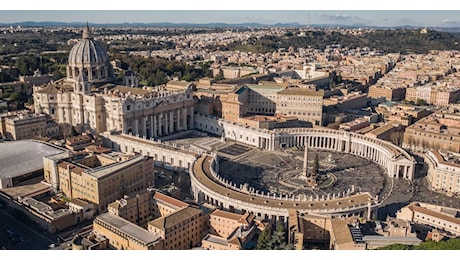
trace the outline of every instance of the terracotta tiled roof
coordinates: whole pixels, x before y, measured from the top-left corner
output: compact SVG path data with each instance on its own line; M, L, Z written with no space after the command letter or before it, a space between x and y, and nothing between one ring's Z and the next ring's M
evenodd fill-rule
M155 192L154 197L157 200L159 200L177 207L180 208L186 207L190 205L186 203L169 196L163 194L159 192Z
M432 216L433 217L437 218L454 223L460 225L460 219L458 218L453 217L425 208L419 206L415 203L413 203L407 207L414 212L417 212Z
M199 209L192 207L188 206L190 207L183 208L177 211L163 217L158 218L148 223L148 225L150 225L163 230L171 228L183 222L188 219L201 213L202 211Z

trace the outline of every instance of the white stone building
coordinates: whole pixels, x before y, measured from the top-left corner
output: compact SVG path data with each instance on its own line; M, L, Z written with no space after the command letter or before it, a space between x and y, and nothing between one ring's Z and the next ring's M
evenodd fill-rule
M157 137L170 134L192 128L193 124L194 104L191 87L183 90L168 90L164 88L157 88L147 87L141 88L120 86L113 83L115 79L111 63L104 47L92 38L88 26L84 27L82 39L74 45L69 55L66 77L55 82L34 88L34 104L35 112L49 114L56 122L70 124L79 132L89 131L93 133L101 133L105 131L120 131L148 138Z

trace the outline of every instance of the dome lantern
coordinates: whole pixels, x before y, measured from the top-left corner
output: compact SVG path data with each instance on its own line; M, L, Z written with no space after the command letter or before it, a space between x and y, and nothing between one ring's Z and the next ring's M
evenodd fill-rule
M86 25L83 30L82 38L85 39L90 39L90 31L89 26L87 21L86 24Z

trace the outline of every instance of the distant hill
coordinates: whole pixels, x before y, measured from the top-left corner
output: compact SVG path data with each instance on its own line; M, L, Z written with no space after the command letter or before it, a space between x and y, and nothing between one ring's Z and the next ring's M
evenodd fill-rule
M236 24L222 23L202 23L198 24L190 23L178 23L161 22L157 23L103 23L105 24L97 23L91 23L90 26L95 27L153 27L151 28L159 27L194 28L228 28L249 27L256 28L279 27L286 27L297 28L306 27L306 25L297 23L281 23L271 24L249 23L240 23ZM0 23L1 27L15 26L28 27L82 27L86 24L83 22L60 22L46 21L42 22L24 21L25 22L9 23ZM420 26L408 26L410 25L389 27L370 26L362 24L345 25L337 24L312 24L308 26L314 28L353 28L386 29L414 29L423 28ZM460 27L427 27L427 29L448 32L456 33L460 32Z
M213 28L218 27L271 27L301 27L301 25L297 23L284 23L270 24L248 23L231 24L225 23L204 23L200 24L188 23L177 23L161 22L159 23L106 23L102 24L94 23L90 23L91 26L98 27L209 27ZM87 23L81 22L60 22L46 21L42 22L24 21L25 22L9 23L0 23L0 26L8 26L35 27L82 27Z

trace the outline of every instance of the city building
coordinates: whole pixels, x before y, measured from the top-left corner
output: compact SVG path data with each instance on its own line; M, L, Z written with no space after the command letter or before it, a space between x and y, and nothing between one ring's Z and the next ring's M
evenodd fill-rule
M424 157L428 167L428 173L427 175L430 187L436 191L443 192L449 195L460 195L460 154L448 151L442 150L434 150L428 149L424 155Z
M91 146L98 146L102 144L102 140L99 138L95 138L93 135L84 133L80 135L68 138L65 141L65 146L68 150L73 151L77 151L84 150L86 147Z
M248 244L256 233L257 227L254 221L255 217L254 215L248 213L238 214L217 209L209 215L209 233L203 238L201 247L204 249L213 250L236 250L247 249Z
M311 122L312 124L317 126L322 124L322 107L323 91L317 91L306 88L292 87L286 88L284 85L273 84L261 84L257 85L251 84L247 84L230 93L225 96L221 97L222 107L222 118L234 122L239 122L240 118L251 115L274 115L278 114L290 117L296 117L298 120Z
M276 93L276 113L281 114L288 116L294 116L303 121L307 121L311 122L315 126L322 126L322 120L323 94L324 94L322 90L318 91L314 90L299 88L286 88Z
M379 98L384 97L386 101L399 101L404 99L406 94L406 88L394 86L389 86L373 85L369 87L368 97L373 98Z
M6 139L13 140L18 140L31 139L39 137L58 135L59 133L59 128L57 125L50 122L51 121L48 115L44 114L33 114L26 110L11 112L7 112L0 115L0 135L3 135Z
M141 88L121 86L114 84L114 73L105 48L92 38L88 25L83 29L83 37L72 48L69 55L66 76L67 77L46 85L34 87L34 104L35 112L49 114L56 122L70 124L79 132L89 131L97 134L106 131L120 131L149 138L166 135L193 128L194 103L191 86L184 90L169 90L164 87L147 87Z
M154 166L153 159L148 157L139 155L111 154L88 154L84 152L82 153L70 154L70 153L53 156L44 157L43 160L45 181L50 184L57 191L61 192L70 199L78 198L86 200L97 205L98 212L102 212L106 210L108 204L120 198L127 194L145 189L154 184Z
M153 189L148 189L140 192L136 192L115 201L108 205L108 214L121 218L130 223L137 226L145 231L156 235L161 239L162 249L170 249L174 250L183 249L190 249L198 244L207 232L209 215L206 211L174 198L163 194ZM103 234L111 231L107 230L103 231L101 227L99 233Z
M164 250L183 250L192 248L200 243L206 231L206 221L202 210L193 206L185 206L171 213L167 214L149 222L148 225L148 231L159 235L164 241Z
M459 138L460 130L460 116L455 112L451 112L442 110L432 114L424 118L409 126L405 129L403 141L403 148L419 150L427 149L444 150L450 151L456 153L460 153L460 136Z
M100 236L107 240L110 248L121 250L163 250L163 241L159 234L150 232L118 216L108 213L104 213L97 216L93 223L93 231L96 236Z
M412 221L418 224L422 224L427 225L432 227L452 234L459 237L460 231L460 227L459 210L454 208L450 208L432 204L417 202L412 202L412 203L400 209L396 214L396 218L401 220Z
M330 249L337 250L366 250L366 244L364 240L360 230L358 228L347 223L345 220L336 218L331 220L330 241Z

